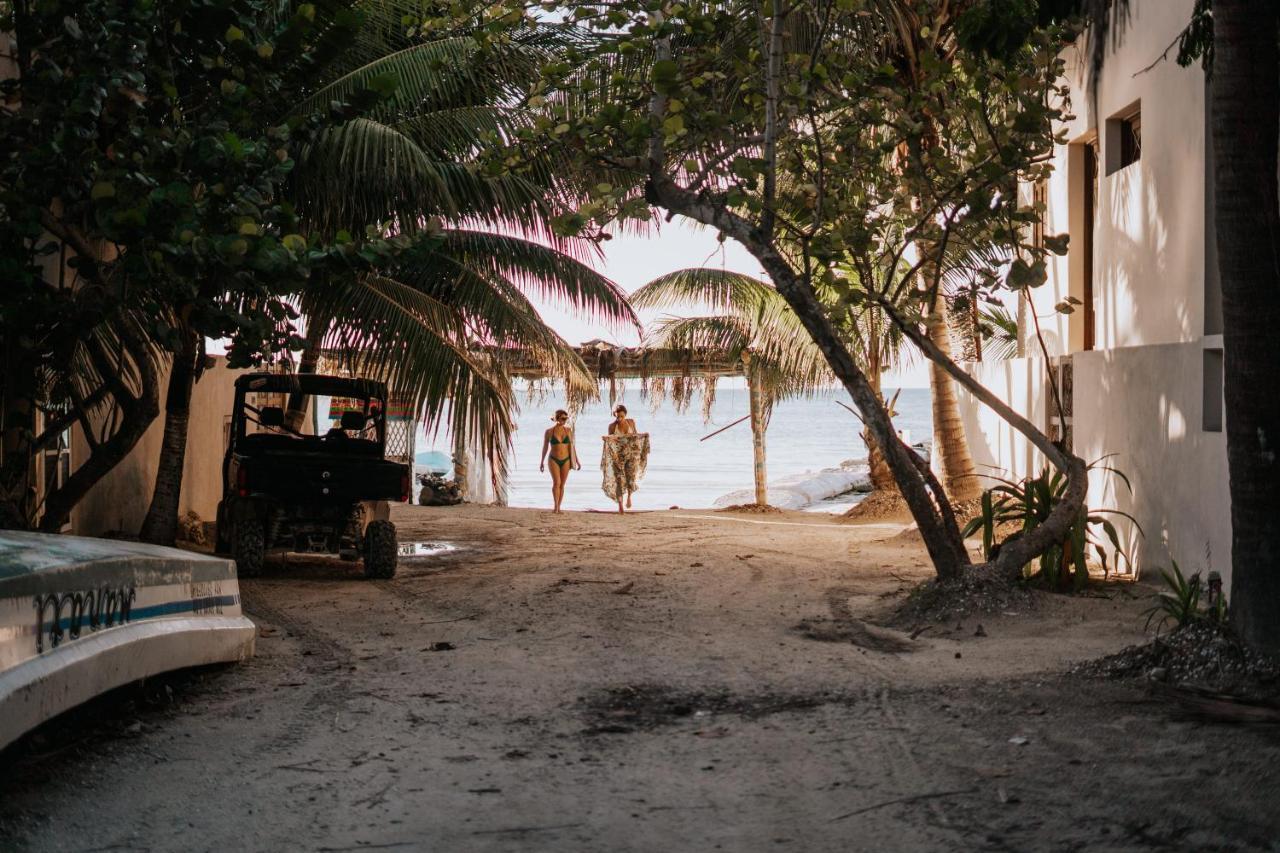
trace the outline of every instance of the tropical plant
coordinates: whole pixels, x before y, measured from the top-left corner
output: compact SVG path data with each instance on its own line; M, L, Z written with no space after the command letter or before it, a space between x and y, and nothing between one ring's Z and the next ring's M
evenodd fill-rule
M787 397L810 394L834 380L820 350L812 343L784 299L768 283L744 274L711 268L691 268L670 273L653 280L631 295L632 304L640 309L708 305L713 315L662 318L647 338L646 344L680 358L709 354L718 360L740 365L748 385L753 443L756 504L767 505L766 431L774 403Z
M475 436L486 458L501 469L510 437L513 400L497 354L514 351L536 358L548 374L564 379L572 397L594 395L596 386L573 350L541 321L526 291L615 323L636 323L623 293L584 262L593 247L552 235L548 222L572 190L570 175L547 150L531 158L537 165L520 176L484 175L475 166L476 155L490 138L509 138L533 118L516 100L538 68L564 46L554 30L523 30L497 42L472 31L429 33L404 24L422 13L424 4L407 0L356 0L316 7L317 61L294 69L270 102L281 120L316 123L354 93L373 91L381 98L358 112L344 110L296 148L297 165L283 191L301 217L301 230L308 239L350 242L350 234L398 235L395 258L314 278L298 299L309 330L300 370L314 371L324 350L349 370L386 379L432 426L446 421L456 435ZM166 423L174 423L173 442L167 442L143 536L153 541L169 541L176 530L183 422L190 395L171 392L174 382L190 388L187 376L173 377ZM289 415L296 421L305 417L300 397Z
M73 422L83 427L91 455L64 486L48 493L42 525L60 527L74 499L126 455L154 417L154 372L166 352L173 362L170 375L192 376L199 370L204 338L228 339L232 360L243 365L295 344L292 301L315 267L345 268L381 240L341 247L309 242L297 233L298 217L279 192L293 165L289 150L318 129L316 121L264 122L262 107L284 81L284 69L313 62L314 6L290 8L269 0L236 0L178 5L99 0L55 3L0 3L0 31L13 35L16 73L0 82L0 132L9 153L0 164L0 272L6 284L3 294L5 449L3 488L9 523L31 524L38 509L29 501L31 455ZM358 112L380 96L362 88L332 107ZM49 426L37 435L37 407Z
M983 554L992 560L1006 543L1026 535L1045 523L1064 498L1067 485L1063 473L1046 469L1037 476L1016 481L995 477L996 485L982 493L979 504L979 514L970 520L963 530L965 537L981 532ZM1131 515L1115 508L1091 508L1083 505L1065 534L1025 567L1029 578L1041 582L1050 589L1072 588L1082 590L1089 579L1087 562L1092 551L1100 563L1105 576L1111 573L1107 545L1114 549L1116 570L1132 562L1127 550L1123 545L1111 517L1119 516L1132 522L1141 536L1141 528ZM1115 476L1131 491L1131 485L1126 475L1105 461L1110 457L1104 457L1088 465L1089 471L1103 471ZM1002 541L996 541L1001 529L1007 526L1016 526L1016 530Z
M1156 625L1157 632L1168 622L1172 621L1178 630L1198 620L1201 615L1200 601L1202 593L1202 585L1199 572L1193 573L1190 578L1185 577L1176 561L1171 561L1171 569L1161 569L1161 576L1167 588L1156 595L1156 604L1144 612L1147 617L1145 628L1149 629L1153 620L1158 616L1160 617Z
M1210 573L1210 589L1206 590L1199 571L1186 578L1175 560L1171 560L1171 568L1160 570L1166 589L1157 594L1155 604L1143 612L1147 617L1145 628L1149 629L1153 620L1159 618L1156 624L1157 634L1167 623L1172 622L1176 631L1197 623L1227 625L1229 612L1226 600L1220 589L1213 589L1216 573Z
M987 346L986 353L998 361L1017 357L1019 342L1019 330L1016 316L1003 305L993 305L980 309L979 315Z
M603 6L564 0L542 6L593 28L576 62L547 65L532 96L549 105L553 115L524 139L560 139L579 161L609 173L575 215L559 222L567 233L591 233L614 219L682 215L714 228L752 252L854 400L882 449L940 576L955 577L971 566L946 490L911 451L896 440L892 420L831 316L843 305L875 304L944 373L1028 437L1056 469L1070 472L1064 500L1049 522L1001 552L998 569L1019 568L1065 532L1085 495L1085 463L1053 445L1047 436L958 366L919 326L934 319L951 241L964 246L996 241L1021 259L983 279L981 295L1043 284L1045 246L1026 245L1025 227L1037 214L1018 206L1013 184L1042 177L1054 142L1052 123L1062 115L1058 34L1037 29L1026 4L1013 4L1010 15L990 16L986 3L901 0L689 4L623 0ZM921 46L917 53L893 49L898 38ZM913 17L920 21L917 34L904 32ZM935 28L933 12L946 18Z

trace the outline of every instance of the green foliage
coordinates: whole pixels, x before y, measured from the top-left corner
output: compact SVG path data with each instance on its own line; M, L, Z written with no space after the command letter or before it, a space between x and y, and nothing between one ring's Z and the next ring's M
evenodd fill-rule
M753 277L714 268L691 268L667 274L641 287L630 296L636 308L687 307L710 304L715 315L661 318L646 343L674 353L676 358L685 359L700 355L742 363L744 371L763 392L767 412L781 398L810 394L832 381L828 365L783 299L771 285Z
M0 134L13 154L0 163L0 253L9 287L0 306L0 326L19 324L29 331L32 357L42 358L122 308L136 308L153 317L152 338L174 350L185 333L229 341L232 363L249 364L298 345L293 301L317 267L345 269L376 262L394 246L364 234L321 245L301 234L299 216L283 194L299 148L327 125L366 110L384 96L377 89L360 89L331 105L330 114L287 118L286 101L291 83L317 64L326 40L352 34L358 21L318 20L315 7L303 3L290 9L266 0L205 0L180 4L102 0L4 5L0 29L16 33L19 75L0 83L0 98L21 108L0 111ZM66 266L51 283L47 273L53 259L65 258ZM68 312L82 320L74 327L60 321Z
M1171 560L1171 568L1161 570L1161 576L1167 588L1157 595L1155 604L1144 613L1147 617L1146 628L1150 628L1152 621L1159 618L1156 624L1157 632L1171 621L1177 630L1198 622L1207 622L1225 626L1227 619L1227 603L1224 595L1218 594L1206 602L1205 591L1199 571L1188 577L1184 576L1177 562Z
M953 265L964 264L970 300L990 303L995 291L1039 286L1045 280L1043 255L1063 247L1060 237L1033 246L1027 226L1040 214L1019 205L1015 185L1047 175L1053 122L1064 114L1067 92L1060 87L1059 30L1036 25L1037 4L1028 0L993 0L953 4L941 9L924 0L835 3L812 0L786 5L780 58L772 68L760 38L773 24L768 3L682 4L629 0L608 4L553 0L542 5L577 39L575 62L547 63L525 102L541 114L519 133L520 147L496 151L491 166L502 174L524 175L529 167L520 152L556 141L582 168L602 173L587 201L554 221L560 234L599 235L610 223L651 219L652 177L659 174L715 210L768 226L762 233L814 287L842 326L883 300L911 319ZM771 115L777 114L774 150L763 146Z
M1089 578L1087 562L1091 551L1099 560L1105 575L1111 573L1106 545L1114 549L1118 571L1121 563L1128 564L1131 560L1110 517L1118 516L1130 520L1141 534L1141 529L1131 515L1116 509L1082 507L1062 540L1053 544L1024 570L1029 578L1037 580L1050 589L1083 589ZM1002 543L996 541L1000 529L1007 525L1016 525L1017 529L1009 538L1023 536L1044 523L1063 499L1067 484L1065 476L1047 469L1036 477L1015 481L998 478L995 486L983 492L978 515L971 519L962 531L965 537L981 532L983 553L990 560L996 555ZM1128 479L1121 471L1105 463L1106 456L1088 466L1090 471L1098 470L1113 474L1131 490Z
M1019 333L1017 319L1003 304L985 307L980 310L981 329L986 343L985 353L996 359L1011 359L1017 356Z

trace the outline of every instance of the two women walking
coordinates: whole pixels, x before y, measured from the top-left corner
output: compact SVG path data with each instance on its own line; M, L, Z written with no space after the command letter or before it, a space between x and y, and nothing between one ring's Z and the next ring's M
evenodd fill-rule
M608 426L608 435L602 437L604 445L601 463L603 477L602 488L609 497L617 502L619 514L631 507L631 496L638 488L646 468L649 448L648 433L638 433L634 419L628 418L626 406L618 405L613 411L614 419ZM553 418L555 424L544 433L540 470L547 470L549 461L552 482L553 512L560 513L565 484L570 470L580 470L573 431L568 425L568 413L564 410L557 410Z

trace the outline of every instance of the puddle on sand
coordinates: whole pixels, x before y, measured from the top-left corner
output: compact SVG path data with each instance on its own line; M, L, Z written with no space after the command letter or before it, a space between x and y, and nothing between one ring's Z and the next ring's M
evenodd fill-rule
M439 556L459 550L459 546L451 543L439 541L435 542L418 542L398 543L398 556L403 557L418 557Z

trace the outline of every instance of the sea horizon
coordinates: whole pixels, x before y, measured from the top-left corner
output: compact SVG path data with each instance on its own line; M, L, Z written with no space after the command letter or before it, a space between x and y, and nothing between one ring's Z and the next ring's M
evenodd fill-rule
M649 433L651 447L647 471L633 499L633 510L707 509L732 492L753 489L753 453L749 423L733 424L749 413L746 388L720 387L708 420L703 418L701 397L694 399L686 410L678 411L669 397L655 407L630 388L615 401L626 406L639 431ZM831 388L807 397L786 399L775 404L766 434L766 463L769 482L840 467L842 463L866 460L867 450L859 435L861 422L838 403L853 404L843 389ZM509 467L508 506L551 508L550 477L538 465L544 429L551 427L554 410L567 407L562 395L546 394L520 400ZM616 510L616 505L602 492L600 458L613 404L603 399L587 404L572 419L582 470L570 472L562 505L565 510ZM932 427L929 389L905 387L897 398L895 424L912 443L929 442ZM431 451L451 455L450 438L444 433L417 446L419 458ZM842 511L862 497L855 494L805 507L812 511Z

